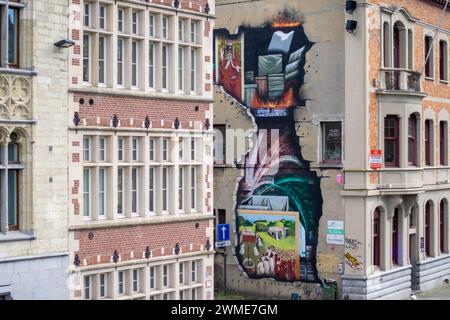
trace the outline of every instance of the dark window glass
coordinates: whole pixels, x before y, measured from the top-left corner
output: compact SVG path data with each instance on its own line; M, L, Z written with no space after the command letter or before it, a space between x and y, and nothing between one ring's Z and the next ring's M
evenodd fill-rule
M327 122L323 124L323 151L322 158L324 163L340 163L342 159L342 137L341 122Z
M385 166L392 167L399 167L399 122L397 116L387 116L385 119L385 134L384 138L385 148Z

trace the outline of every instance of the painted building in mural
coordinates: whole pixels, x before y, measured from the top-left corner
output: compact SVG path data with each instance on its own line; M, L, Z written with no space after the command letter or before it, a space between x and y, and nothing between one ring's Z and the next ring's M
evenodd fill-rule
M341 299L383 299L408 298L413 292L437 287L450 277L448 198L450 194L448 174L449 68L449 13L444 12L445 1L372 0L344 9L345 1L287 1L244 3L237 1L217 1L217 17L215 35L215 183L215 212L217 222L231 224L235 235L233 246L227 249L226 262L220 253L216 258L216 285L223 286L223 263L227 264L227 287L253 295L289 297L296 292L304 299L329 299L329 284L335 281Z

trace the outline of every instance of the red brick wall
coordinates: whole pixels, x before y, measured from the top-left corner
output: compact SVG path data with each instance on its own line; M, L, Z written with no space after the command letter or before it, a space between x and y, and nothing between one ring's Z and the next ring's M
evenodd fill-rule
M199 222L199 229L195 228L196 221L190 222L180 222L152 225L145 225L125 227L99 229L93 230L94 238L89 240L88 235L90 231L75 231L75 240L79 240L79 246L80 250L74 253L80 255L80 259L87 259L88 265L97 264L97 255L101 256L101 263L109 263L116 249L121 257L121 261L140 259L147 246L150 246L153 253L153 257L161 256L161 248L164 248L164 255L172 255L172 250L177 242L179 243L183 253L189 252L189 245L193 243L193 248L192 252L200 251L201 246L205 244L207 239L206 234L206 228L209 227L209 221L203 221ZM134 251L134 258L131 258L131 251Z

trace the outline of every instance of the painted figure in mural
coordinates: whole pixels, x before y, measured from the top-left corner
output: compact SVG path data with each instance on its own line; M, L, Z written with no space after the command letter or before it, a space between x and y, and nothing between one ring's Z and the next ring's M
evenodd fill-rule
M239 210L252 210L256 212L262 208L276 212L284 211L297 214L301 225L293 229L288 220L255 222L251 233L257 236L255 243L259 245L259 235L268 248L263 257L253 262L263 266L255 272L247 274L251 277L260 277L264 266L264 276L275 278L280 281L296 281L319 282L316 265L316 252L319 222L322 212L322 197L320 187L320 178L310 168L309 162L303 159L298 137L296 133L297 127L294 117L294 109L305 105L300 89L304 82L305 55L313 45L308 39L300 21L285 13L281 16L260 27L241 27L237 35L230 35L227 30L217 30L214 37L219 43L216 58L218 62L219 81L226 92L241 102L251 110L258 128L258 134L252 150L247 154L241 167L244 171L244 175L239 183L237 198L237 228L240 237L246 231L245 224L252 225L252 221L239 215ZM249 250L242 250L243 246L249 246L244 237L237 248L237 256L241 264L252 259L249 255ZM300 228L300 236L292 249L292 235ZM238 73L237 65L244 75L244 85L237 82ZM232 50L241 46L245 50ZM243 52L245 56L235 56Z

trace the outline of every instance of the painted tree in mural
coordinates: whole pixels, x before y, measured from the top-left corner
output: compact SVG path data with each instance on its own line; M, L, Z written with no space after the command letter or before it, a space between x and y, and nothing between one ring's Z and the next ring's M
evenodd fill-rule
M239 261L248 275L253 278L271 277L281 281L319 281L316 266L316 253L319 221L322 214L322 197L320 187L320 179L303 158L295 128L294 113L295 108L304 106L304 99L301 95L300 89L304 82L305 55L313 45L308 39L299 18L287 10L279 14L276 18L260 27L240 27L238 34L232 35L225 29L215 30L215 36L217 84L223 87L225 91L251 110L258 128L256 143L243 162L242 167L245 173L239 184L237 199L237 227L239 243L236 249ZM279 216L281 212L286 212L286 217L293 213L297 214L300 223L296 224L286 218L268 219L270 215ZM267 218L257 221L248 218L247 214L262 215Z

